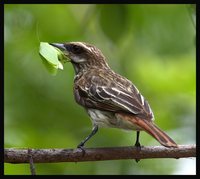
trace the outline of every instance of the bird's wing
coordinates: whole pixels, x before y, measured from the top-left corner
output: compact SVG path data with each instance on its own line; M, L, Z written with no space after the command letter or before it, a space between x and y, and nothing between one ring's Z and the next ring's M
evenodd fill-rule
M142 118L151 119L153 118L153 114L150 107L148 103L144 98L139 92L136 87L135 88L132 84L132 90L131 92L127 90L127 91L120 87L116 85L114 87L110 87L110 85L103 85L99 86L95 83L91 83L89 87L83 89L79 87L79 91L78 91L80 98L84 99L84 106L92 108L90 107L96 108L102 110L111 111L115 111L115 112L119 111L126 112L134 114L136 114L142 117Z
M108 103L120 108L125 111L130 112L134 114L137 114L145 112L150 113L151 111L149 105L142 95L140 93L136 94L134 93L130 93L122 89L114 87L98 86L91 86L90 91L90 95L96 99L94 100L102 100L106 103Z

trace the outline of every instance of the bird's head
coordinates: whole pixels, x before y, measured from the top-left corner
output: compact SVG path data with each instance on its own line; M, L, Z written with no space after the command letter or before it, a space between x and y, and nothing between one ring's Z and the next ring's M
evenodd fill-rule
M51 43L49 44L55 47L56 47L61 50L66 57L69 58L74 67L76 74L83 71L84 70L86 70L90 68L109 68L108 64L106 63L105 58L101 51L96 47L92 45L82 42L70 42L68 43Z

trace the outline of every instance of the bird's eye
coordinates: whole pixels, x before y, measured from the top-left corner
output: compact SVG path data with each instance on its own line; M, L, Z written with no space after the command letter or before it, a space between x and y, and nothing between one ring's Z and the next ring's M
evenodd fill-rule
M74 46L71 46L71 51L75 54L79 54L83 52L83 51L82 47L76 45L72 45Z

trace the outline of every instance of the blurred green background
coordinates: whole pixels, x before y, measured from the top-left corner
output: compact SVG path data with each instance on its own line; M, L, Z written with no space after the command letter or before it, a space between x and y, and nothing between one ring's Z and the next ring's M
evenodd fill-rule
M75 103L73 95L73 82L74 72L71 63L65 64L63 71L59 71L56 76L51 76L44 67L38 53L40 42L55 42L84 41L95 45L102 50L110 66L118 73L125 76L134 83L149 102L154 112L156 124L167 133L179 144L194 144L196 140L196 66L196 48L195 44L196 30L191 5L90 5L24 5L4 5L4 35L5 58L4 62L5 76L5 135L4 142L6 148L13 147L18 148L22 147L29 148L76 148L77 144L89 134L92 126L89 118L84 110ZM141 160L138 164L133 160L69 163L43 164L36 164L36 174L43 174L150 174L195 174L196 162L194 158L187 159L153 159ZM117 129L100 129L98 133L87 143L85 147L101 147L134 145L136 133L134 131L128 132ZM4 164L4 174L30 174L29 165L25 164ZM145 146L154 145L160 145L157 141L142 131L140 139L141 144Z

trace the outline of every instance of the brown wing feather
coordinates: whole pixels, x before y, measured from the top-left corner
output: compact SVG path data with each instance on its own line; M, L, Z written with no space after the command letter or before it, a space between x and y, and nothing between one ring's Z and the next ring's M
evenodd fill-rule
M148 103L140 93L136 87L132 83L132 82L110 70L106 71L106 70L95 69L95 71L91 69L89 73L84 75L85 79L79 79L75 84L75 98L78 103L88 108L96 108L101 110L112 111L116 112L117 111L123 111L129 113L136 114L144 119L151 120L153 119L153 113Z

